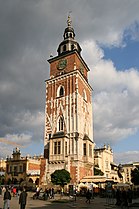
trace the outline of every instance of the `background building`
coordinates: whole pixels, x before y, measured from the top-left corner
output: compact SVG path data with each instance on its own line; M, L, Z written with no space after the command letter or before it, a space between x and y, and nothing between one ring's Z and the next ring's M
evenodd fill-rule
M122 164L122 168L123 182L126 183L132 184L131 179L131 171L134 170L134 169L139 167L139 162L131 162L133 163Z
M113 179L116 183L118 180L118 174L117 172L118 168L116 164L114 163L113 158L113 152L110 146L108 145L109 146L104 145L102 148L98 148L94 149L94 164L96 169L100 169L104 174L104 176L108 179Z
M40 168L40 162L41 157L35 157L37 156L30 158L32 157L27 156L25 157L21 157L21 153L19 148L15 148L13 151L12 157L7 157L6 164L6 169L5 180L7 183L11 183L15 184L20 183L23 181L27 181L34 182L35 184L36 180L39 184Z
M99 185L100 186L105 187L105 185L108 181L112 181L114 183L120 182L120 179L118 175L118 166L114 163L113 158L113 152L110 146L109 145L107 146L105 145L101 148L95 148L94 151L94 171L95 169L94 175L90 176L84 176L81 182L88 183L95 183Z

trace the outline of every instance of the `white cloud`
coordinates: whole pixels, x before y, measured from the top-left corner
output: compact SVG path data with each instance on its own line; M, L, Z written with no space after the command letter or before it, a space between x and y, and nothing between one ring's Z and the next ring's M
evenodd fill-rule
M139 97L137 96L139 91L139 72L135 69L130 69L123 71L118 71L114 66L111 60L103 60L103 52L98 46L98 45L93 42L88 42L84 46L85 52L84 56L91 69L90 76L90 82L94 90L93 93L93 103L94 125L94 140L96 143L109 143L113 145L118 141L131 135L133 135L138 131L139 123ZM89 56L93 59L88 59Z
M139 160L139 151L128 151L126 152L114 153L114 161L120 164L121 163L122 164L126 163L139 162L138 158Z
M23 145L23 147L29 144L30 143L32 138L31 135L26 134L22 133L23 134L12 134L14 135L7 134L5 137L6 141L10 143L11 141L11 145L13 142L13 146L15 144L16 145L17 143L17 147L19 145L20 146L21 144L21 148Z

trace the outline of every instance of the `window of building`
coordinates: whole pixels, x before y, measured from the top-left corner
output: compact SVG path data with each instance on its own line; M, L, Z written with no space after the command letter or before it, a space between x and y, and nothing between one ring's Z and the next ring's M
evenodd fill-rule
M65 155L67 155L67 142L65 142Z
M61 154L61 142L59 140L58 145L58 154Z
M93 145L89 144L89 157L92 157L92 146Z
M57 154L57 142L54 142L54 154Z
M64 96L64 87L63 86L59 86L57 90L57 97L61 97Z
M66 51L66 45L63 46L63 51Z
M86 143L84 143L83 146L83 155L86 156Z
M64 94L64 90L63 86L60 87L59 96L63 96Z
M54 154L61 154L61 142L59 140L58 142L54 142Z
M60 117L59 122L58 121L59 125L58 130L61 131L65 130L64 129L64 118L62 117Z
M71 45L71 50L74 50L75 46L74 48L74 44Z

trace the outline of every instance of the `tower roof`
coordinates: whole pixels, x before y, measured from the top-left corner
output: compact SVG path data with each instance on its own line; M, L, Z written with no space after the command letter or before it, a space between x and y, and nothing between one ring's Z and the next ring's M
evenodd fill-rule
M72 26L72 23L70 15L68 17L67 23L67 27L65 28L64 35L63 34L64 40L59 44L58 51L57 49L58 55L60 55L65 54L74 50L76 50L80 55L81 49L81 48L77 41L75 39L75 34L74 30Z

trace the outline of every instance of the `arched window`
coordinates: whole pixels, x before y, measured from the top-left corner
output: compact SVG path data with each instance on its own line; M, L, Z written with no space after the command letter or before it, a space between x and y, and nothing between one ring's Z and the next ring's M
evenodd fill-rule
M75 48L73 43L71 46L71 50L74 50Z
M62 116L59 118L58 125L58 131L63 131L64 129L64 118Z
M72 33L70 33L70 37L72 38Z
M63 46L63 51L66 51L66 45Z
M63 86L59 86L57 90L57 97L61 97L64 96L64 87Z
M60 87L59 96L63 96L64 94L64 88L62 86Z

